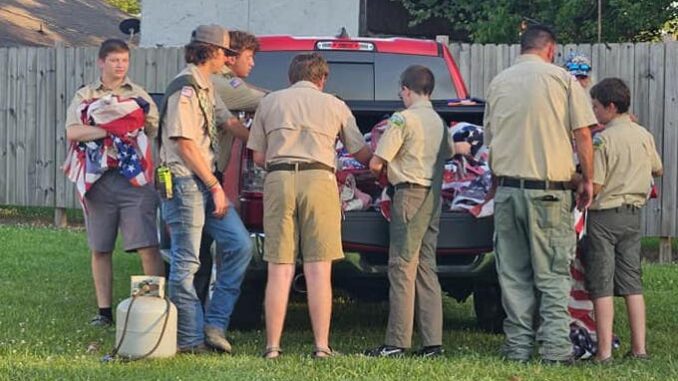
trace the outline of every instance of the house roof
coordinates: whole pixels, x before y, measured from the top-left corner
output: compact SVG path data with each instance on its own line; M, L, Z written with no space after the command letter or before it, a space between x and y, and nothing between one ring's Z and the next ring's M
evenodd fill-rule
M127 39L128 37L120 32L118 26L121 21L131 16L110 5L105 0L3 0L0 4L0 47L23 46L54 46L58 41L67 46L94 46L98 45L107 38L118 38Z

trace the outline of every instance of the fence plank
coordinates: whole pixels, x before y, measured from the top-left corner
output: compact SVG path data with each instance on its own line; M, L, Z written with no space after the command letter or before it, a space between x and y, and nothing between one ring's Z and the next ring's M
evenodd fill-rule
M483 84L483 68L484 58L483 54L484 50L482 45L478 44L471 44L470 78L470 88L469 86L470 95L484 98L485 94Z
M626 43L622 44L619 44L620 48L620 55L619 70L618 77L622 79L628 86L632 95L635 94L635 80L634 76L635 60L635 53L634 44L630 43Z
M676 183L678 180L678 159L678 81L675 80L678 78L678 43L666 43L665 78L670 79L665 82L664 124L663 161L666 165L663 177L664 184L669 185L663 187L662 202L662 206L663 210L662 215L661 236L677 236L676 223L676 205L677 190Z
M647 124L646 126L653 135L657 149L663 158L664 137L663 133L664 125L664 111L665 55L665 48L664 44L651 44L649 58L648 89L649 95ZM661 223L663 211L662 200L662 195L664 194L665 182L661 177L656 180L656 186L660 193L660 198L649 200L646 209L652 209L653 213L646 215L646 233L655 236L661 234ZM665 165L672 165L664 159Z
M7 137L6 144L8 153L6 163L6 177L8 182L7 187L7 200L8 204L16 204L16 181L17 177L16 168L16 159L17 155L16 146L16 138L18 114L18 103L19 94L17 86L19 70L19 48L10 48L9 54L8 65L9 72L8 85L9 108L6 126L7 130Z
M23 134L21 144L23 148L23 156L21 166L18 170L24 174L23 181L17 181L20 185L22 189L22 205L40 205L37 201L36 193L37 187L37 172L35 164L37 160L37 149L36 145L37 131L36 113L37 107L37 53L38 47L25 48L27 58L24 85L24 101L22 104L22 112L24 119L22 125Z
M0 130L0 205L9 204L7 197L7 191L8 179L7 174L8 152L6 144L8 140L8 135L9 117L9 105L11 100L8 93L9 70L8 61L9 49L0 49L0 91L4 92L6 96L0 97L0 122L3 126Z
M63 46L57 46L56 51L56 67L57 73L56 90L57 96L55 108L56 113L55 140L55 163L62 164L65 157L66 151L66 139L65 132L66 112L71 99L73 95L73 85L75 73L74 63L75 55L75 50L71 48L66 48ZM69 182L64 175L57 170L55 177L55 206L59 208L70 207L69 199L69 193L73 191Z
M59 169L54 161L55 149L55 133L57 126L53 123L56 119L55 111L55 102L51 101L56 91L55 61L55 49L40 48L38 52L37 61L38 79L37 88L37 123L36 130L38 135L36 149L36 160L35 164L37 181L36 186L36 204L43 206L54 206L54 178Z
M483 97L485 94L473 94L471 86L472 77L471 70L471 44L460 44L459 58L457 62L462 77L466 82L467 91L471 92L470 95L479 97Z
M498 52L498 46L494 44L486 44L483 48L483 60L482 64L483 68L482 75L482 93L485 94L490 82L498 72L497 70Z
M635 91L631 94L632 100L632 104L631 109L638 119L638 123L646 127L648 122L649 96L649 43L639 43L634 46L634 60L633 64L634 70L634 85ZM648 218L652 218L656 210L649 204L642 210L641 217L641 225L642 229L647 230Z

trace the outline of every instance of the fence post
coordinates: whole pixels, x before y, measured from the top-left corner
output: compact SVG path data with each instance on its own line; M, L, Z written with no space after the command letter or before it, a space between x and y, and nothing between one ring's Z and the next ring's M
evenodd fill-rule
M672 263L672 236L667 237L660 237L659 250L659 263Z
M67 217L66 208L56 207L54 210L54 224L56 228L63 228L67 227L67 222L68 224Z

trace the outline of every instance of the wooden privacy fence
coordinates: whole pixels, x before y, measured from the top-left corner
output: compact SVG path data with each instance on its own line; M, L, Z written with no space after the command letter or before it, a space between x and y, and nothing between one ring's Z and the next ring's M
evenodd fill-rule
M41 48L0 48L0 156L0 205L43 206L65 208L77 207L77 202L73 187L60 170L66 151L64 123L66 110L73 95L78 88L96 79L98 72L96 61L97 48ZM652 133L665 164L665 175L658 183L661 198L650 201L643 214L644 235L653 236L676 236L678 229L676 218L678 129L678 42L656 44L644 43L630 44L587 44L559 46L558 65L571 49L583 53L592 58L594 80L612 76L620 77L626 81L632 92L632 111ZM490 80L499 72L510 65L519 54L518 45L468 44L451 43L450 48L472 96L483 97ZM132 51L129 76L150 92L162 92L171 79L183 66L183 50L179 48L137 48Z

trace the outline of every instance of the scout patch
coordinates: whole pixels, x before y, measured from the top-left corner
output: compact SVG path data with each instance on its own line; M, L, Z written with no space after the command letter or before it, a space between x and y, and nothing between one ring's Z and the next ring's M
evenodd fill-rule
M193 87L189 86L184 86L181 91L181 96L188 97L186 98L191 98L194 94L194 92Z
M603 147L604 143L604 141L600 134L595 134L597 135L594 135L592 143L594 149L600 149Z
M237 88L244 82L239 78L234 78L229 81L230 86L235 89L236 88Z
M392 126L399 127L403 128L405 124L405 120L401 113L395 112L389 119L389 124Z

